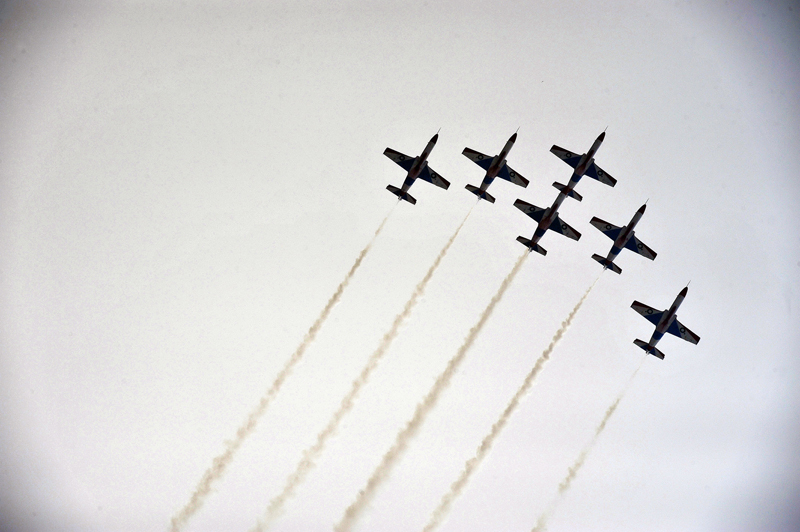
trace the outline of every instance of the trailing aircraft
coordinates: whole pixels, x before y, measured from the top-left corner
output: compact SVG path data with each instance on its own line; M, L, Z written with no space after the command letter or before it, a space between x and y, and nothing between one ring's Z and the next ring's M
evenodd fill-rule
M609 269L620 275L622 270L613 261L621 251L624 248L631 250L651 260L655 259L657 253L640 241L634 234L634 228L641 218L646 208L646 203L636 212L627 226L618 227L603 220L597 217L593 217L590 223L614 241L611 249L605 258L597 254L593 254L592 258L604 266L605 269Z
M538 226L530 240L519 235L516 239L531 250L546 256L547 251L537 244L538 242L548 229L578 241L582 235L560 219L558 215L558 209L566 197L563 193L559 194L550 208L541 208L530 204L520 199L515 200L514 206L538 222Z
M427 159L438 139L438 132L430 140L420 156L416 157L410 157L388 147L385 149L384 154L408 172L401 189L389 184L386 188L401 200L405 200L412 204L416 204L416 199L408 193L408 190L418 177L419 178L447 190L451 184L428 166Z
M634 343L648 353L660 359L664 360L664 354L654 347L666 332L679 337L691 343L697 344L701 338L692 332L677 320L677 311L687 294L688 290L688 285L678 295L669 309L664 311L659 311L635 300L630 306L635 310L656 326L655 330L647 343L639 339L635 339Z

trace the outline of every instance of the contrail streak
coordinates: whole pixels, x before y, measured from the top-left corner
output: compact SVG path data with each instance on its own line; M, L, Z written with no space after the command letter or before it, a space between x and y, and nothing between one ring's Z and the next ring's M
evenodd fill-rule
M280 390L282 385L294 367L301 359L308 346L312 343L321 327L340 298L345 289L392 213L394 208L385 216L372 238L359 254L349 271L327 303L316 320L306 333L303 340L285 364L270 387L254 409L249 414L244 424L239 427L233 440L227 442L225 451L213 459L211 467L205 472L188 502L171 520L171 531L176 532L186 525L189 519L200 509L211 490L212 485L221 477L232 460L234 455L244 441L253 431L258 421Z
M511 271L502 282L497 292L492 298L476 324L472 327L462 345L448 363L445 369L438 377L426 396L418 405L412 418L398 434L394 444L386 453L365 486L359 493L356 499L346 510L341 520L335 527L336 532L349 531L372 498L380 484L387 479L394 465L402 455L410 441L416 434L427 415L437 403L439 396L446 388L475 339L491 315L494 309L521 268L529 253L526 251L518 260Z
M448 493L443 496L438 507L434 510L423 532L429 532L438 527L449 511L454 501L459 497L471 476L491 449L495 440L499 435L518 406L521 399L528 391L558 343L569 328L576 314L597 282L599 276L586 291L554 335L550 343L542 353L501 415L478 447L475 455L466 462L463 470L457 480L453 482Z
M603 431L607 423L617 408L620 402L628 390L635 376L641 368L646 357L646 354L637 368L633 373L624 387L615 400L607 410L599 425L596 428L592 440L585 446L572 466L569 468L566 476L559 486L558 493L556 497L545 512L541 514L532 532L543 532L546 528L547 522L558 504L570 487L572 482L575 478L583 465L589 453L596 443L600 435Z
M401 312L397 315L390 329L386 332L377 348L370 357L359 375L352 383L350 391L342 400L339 408L334 414L326 426L318 435L315 443L304 451L303 456L295 470L287 479L282 492L270 501L263 520L257 523L251 532L263 532L279 514L286 500L293 495L295 489L302 483L306 476L314 466L327 441L336 431L340 422L352 408L358 394L398 334L400 327L407 318L423 293L428 283L472 212L474 205L439 253L434 262L417 286Z

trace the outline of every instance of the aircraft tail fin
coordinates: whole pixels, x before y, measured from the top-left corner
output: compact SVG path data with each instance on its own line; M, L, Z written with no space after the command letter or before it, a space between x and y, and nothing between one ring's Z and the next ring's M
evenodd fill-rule
M529 250L537 252L544 256L547 254L547 251L539 245L534 243L530 240L519 235L516 240L524 245L529 248Z
M620 275L622 271L613 261L609 261L608 259L597 254L592 254L592 258L601 264L607 269L608 269Z
M639 339L635 339L633 343L647 352L647 353L652 355L662 360L664 359L665 355L655 347L649 347L649 344Z
M491 203L495 203L495 198L489 194L485 191L480 190L479 188L472 185L468 184L465 188L480 198L490 202Z
M582 196L573 190L572 190L566 195L571 198L575 199L580 202L582 200ZM561 184L557 182L554 182L552 186L553 186L560 191L564 192L563 191L566 187L566 185Z
M404 200L412 204L416 204L416 199L412 196L406 192L404 192L400 189L392 185L389 185L385 188L397 196L400 200Z

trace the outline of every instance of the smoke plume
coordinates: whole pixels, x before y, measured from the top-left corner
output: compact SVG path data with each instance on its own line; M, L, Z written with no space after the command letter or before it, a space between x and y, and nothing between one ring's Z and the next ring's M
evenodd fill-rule
M462 345L448 363L445 369L438 377L426 396L417 406L413 417L397 435L394 445L386 453L365 486L359 493L356 499L346 510L341 520L335 527L336 532L341 532L350 530L359 516L373 497L380 484L387 479L394 465L402 455L410 441L416 434L427 415L435 406L440 395L446 388L475 339L491 315L494 309L519 271L529 253L525 251L520 257L511 271L502 282L497 292L481 315L477 323L472 327Z
M505 409L498 420L493 425L489 433L482 441L478 447L475 455L466 462L464 468L457 480L453 482L448 493L443 496L438 506L434 511L423 531L430 532L439 526L454 502L462 492L474 472L491 449L495 440L499 435L518 406L521 399L527 393L557 344L569 328L576 314L597 282L597 278L593 284L589 287L556 332L547 347L542 353Z
M543 532L546 528L547 522L558 504L569 489L571 485L584 463L589 453L596 443L600 435L603 431L607 423L617 408L620 402L628 390L634 378L642 366L646 356L646 354L637 368L631 376L623 389L612 404L606 411L600 423L596 428L592 439L583 449L574 463L569 469L566 476L559 485L557 496L545 512L541 514L532 532Z
M284 382L296 364L300 361L308 346L312 343L321 327L329 315L332 309L340 299L343 292L391 215L391 210L381 223L372 238L359 254L354 263L329 300L316 320L305 334L303 340L285 364L270 387L254 409L249 414L244 424L239 427L233 440L227 442L225 451L213 459L211 467L206 471L191 496L189 501L171 520L171 532L178 532L202 506L210 492L213 483L220 479L245 439L253 432L257 423L280 390Z
M306 476L315 465L316 460L324 448L327 441L336 431L340 422L352 408L358 394L398 334L400 327L407 318L423 293L428 283L472 212L471 208L466 216L442 249L423 278L418 284L403 309L396 317L390 328L385 334L377 348L370 357L359 375L352 383L350 391L342 400L339 408L334 414L326 426L317 436L315 443L304 451L302 458L295 470L287 479L282 492L270 501L263 520L258 522L252 532L263 532L278 515L287 499L292 496L296 487L302 483Z

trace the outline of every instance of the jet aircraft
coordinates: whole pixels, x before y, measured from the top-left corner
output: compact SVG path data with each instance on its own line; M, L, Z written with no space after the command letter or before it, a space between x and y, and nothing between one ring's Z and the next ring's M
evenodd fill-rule
M688 290L688 285L678 295L670 308L664 311L659 311L635 300L630 306L635 310L656 326L650 340L646 343L639 339L635 339L634 343L648 353L660 359L664 360L664 354L654 347L666 332L679 337L691 343L696 344L700 341L700 337L693 333L677 320L677 311L687 294Z
M491 203L495 203L495 198L486 192L489 185L493 182L496 177L506 180L525 188L530 182L508 166L506 162L506 157L516 141L517 133L514 133L508 140L499 155L493 157L485 155L477 151L467 147L461 153L487 171L479 188L469 184L467 184L465 188L480 198L488 201Z
M519 235L516 239L531 250L546 256L547 251L537 244L538 242L548 229L552 230L577 241L582 236L571 227L560 219L558 215L558 209L566 197L564 193L559 193L551 207L544 209L530 204L520 199L515 200L514 206L538 222L538 226L530 240Z
M427 159L438 139L438 132L430 140L420 156L416 157L410 157L392 149L387 147L384 152L385 155L407 171L407 175L401 189L389 184L386 188L401 200L405 200L412 204L416 204L416 199L407 192L410 187L418 177L446 190L451 184L428 166Z
M605 132L603 132L596 139L587 153L579 155L564 149L556 145L552 146L550 151L572 167L574 171L567 185L554 182L553 186L566 195L581 202L582 197L578 193L574 192L574 188L584 174L612 187L616 185L616 180L599 167L594 162L594 155L604 140Z
M640 241L634 235L634 228L641 218L646 208L646 203L636 212L627 226L618 227L603 220L597 217L593 217L590 223L614 241L611 249L605 258L597 254L593 254L592 258L604 266L604 269L609 269L620 275L622 270L613 261L624 247L631 250L651 260L655 259L657 253Z

